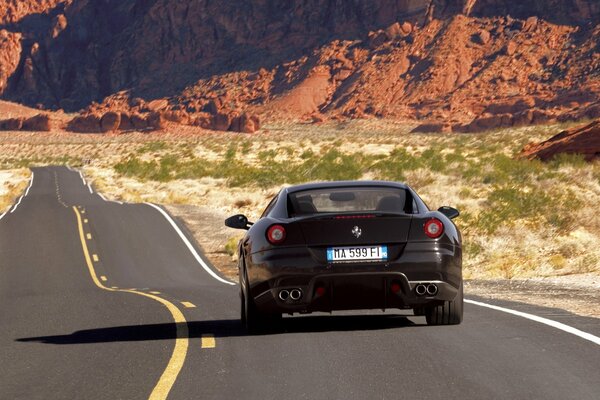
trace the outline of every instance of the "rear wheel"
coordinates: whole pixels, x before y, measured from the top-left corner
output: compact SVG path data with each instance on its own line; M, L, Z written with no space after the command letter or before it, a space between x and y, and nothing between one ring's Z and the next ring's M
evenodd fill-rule
M415 307L413 310L414 315L417 316L425 316L425 308L423 307Z
M244 327L246 326L246 320L245 301L245 296L243 290L241 290L240 296L241 302L240 311L241 309L240 316L241 322Z
M462 281L459 290L454 300L448 301L444 301L443 304L426 308L425 311L426 320L428 325L452 325L461 324L463 317L463 288Z
M245 294L243 289L241 295L241 322L249 333L254 333L266 330L270 328L271 330L281 319L281 314L269 314L261 313L257 308L252 298L249 293L249 285L247 277L244 284Z

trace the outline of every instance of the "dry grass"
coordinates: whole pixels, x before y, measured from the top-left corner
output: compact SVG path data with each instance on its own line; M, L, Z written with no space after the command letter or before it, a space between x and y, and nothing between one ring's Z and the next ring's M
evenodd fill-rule
M0 170L0 214L6 212L15 202L18 197L23 193L27 186L28 186L31 174L30 170L23 168L17 168L19 169Z
M384 179L404 181L414 187L432 209L444 205L457 206L463 215L456 220L464 235L465 277L470 278L519 278L587 273L600 274L600 218L594 217L600 213L600 163L584 163L578 157L564 157L546 164L535 161L518 160L514 157L527 142L548 139L566 126L544 126L502 130L480 134L460 134L454 135L409 133L414 126L373 120L316 125L298 124L272 124L256 135L186 131L187 135L137 134L110 137L94 135L41 135L0 137L0 167L11 168L54 163L81 166L97 188L109 197L132 202L151 201L166 204L199 206L223 215L241 212L256 220L269 199L284 185L314 180L343 179ZM238 234L221 226L214 228L230 238Z

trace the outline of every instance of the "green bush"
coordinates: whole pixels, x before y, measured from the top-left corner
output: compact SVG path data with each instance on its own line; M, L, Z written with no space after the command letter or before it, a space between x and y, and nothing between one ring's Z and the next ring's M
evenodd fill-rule
M137 149L137 153L142 154L146 153L155 152L166 149L167 147L167 143L163 141L152 141Z

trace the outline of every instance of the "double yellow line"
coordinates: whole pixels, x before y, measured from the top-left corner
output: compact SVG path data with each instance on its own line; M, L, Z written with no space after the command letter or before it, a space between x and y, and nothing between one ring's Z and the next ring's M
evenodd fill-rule
M185 360L189 344L189 331L186 320L182 312L172 303L156 295L139 291L132 289L127 289L111 288L103 285L97 275L86 243L81 214L77 208L73 206L73 210L77 218L79 233L85 259L91 278L95 285L101 289L112 292L123 292L132 293L152 299L160 303L168 309L171 314L176 325L176 338L175 347L167 366L153 390L149 398L151 400L162 400L166 399L182 368Z

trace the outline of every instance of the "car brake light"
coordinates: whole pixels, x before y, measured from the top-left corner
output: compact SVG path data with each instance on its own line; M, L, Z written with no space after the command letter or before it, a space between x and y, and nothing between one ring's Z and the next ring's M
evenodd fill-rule
M442 222L438 219L432 218L425 223L424 228L425 233L428 237L433 238L437 238L441 236L444 230L444 226Z
M285 240L286 234L285 228L281 225L273 225L268 228L266 237L271 244L279 244L283 242Z
M340 216L336 216L335 219L358 219L375 218L376 216L372 214L368 214L366 215L356 215Z

